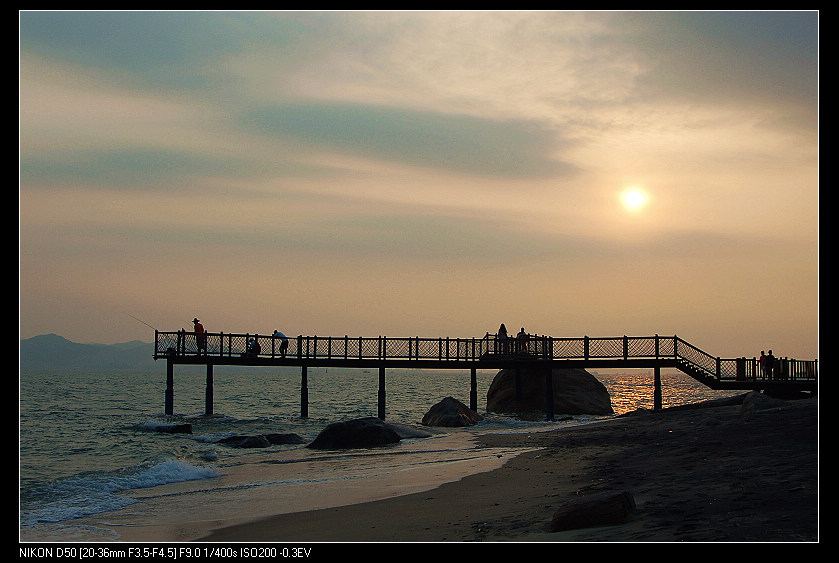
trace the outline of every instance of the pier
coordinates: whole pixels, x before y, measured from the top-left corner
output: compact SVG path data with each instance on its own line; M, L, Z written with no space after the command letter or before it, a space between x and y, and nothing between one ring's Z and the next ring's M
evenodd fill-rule
M486 334L480 338L440 338L340 337L296 336L178 331L166 332L155 330L154 358L167 361L165 414L172 415L174 411L174 365L205 365L207 372L205 403L205 414L213 414L213 366L296 366L301 368L300 415L308 417L308 367L346 367L378 370L378 417L384 421L386 398L386 370L390 368L449 369L470 371L470 408L477 411L476 370L483 369L542 370L546 378L546 418L554 419L551 370L562 368L652 368L654 375L654 409L661 409L661 368L675 368L712 389L815 393L817 389L818 361L775 358L768 370L763 370L758 359L745 357L726 359L710 355L676 336L558 338L531 334L524 339Z

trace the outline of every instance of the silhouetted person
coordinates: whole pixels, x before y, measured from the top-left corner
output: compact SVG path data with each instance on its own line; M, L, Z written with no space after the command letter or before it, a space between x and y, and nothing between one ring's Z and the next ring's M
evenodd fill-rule
M518 352L521 354L528 354L528 344L529 336L522 327L516 338L517 342L516 341Z
M767 357L762 349L759 360L759 362L762 376L767 378L768 374L767 367L768 361Z
M261 351L261 346L256 338L250 338L248 341L247 351L248 355L253 356L257 356Z
M279 348L279 352L283 357L286 355L288 346L288 338L282 332L275 330L273 334L274 338L281 338L281 343Z
M503 322L498 330L497 337L497 342L501 342L500 354L507 356L508 337L507 330Z
M202 352L206 353L207 347L207 338L205 330L203 324L196 318L193 319L194 331L196 334L196 344L198 352Z
M775 370L775 358L771 349L770 349L768 354L766 363L767 365L767 377L772 380L773 377L773 373Z

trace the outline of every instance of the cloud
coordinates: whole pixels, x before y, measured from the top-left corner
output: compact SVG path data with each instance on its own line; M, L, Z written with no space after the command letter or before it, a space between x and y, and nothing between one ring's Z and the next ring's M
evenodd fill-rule
M328 174L330 169L279 158L268 160L235 154L227 155L210 154L197 151L178 150L155 146L142 146L56 151L41 151L21 155L20 163L21 187L28 189L63 186L71 189L84 186L96 186L110 190L133 189L207 189L208 178L212 178L211 185L227 180L261 177L295 177Z
M554 159L551 154L557 146L557 140L552 132L533 122L503 121L409 109L334 102L302 102L278 107L251 111L240 117L240 122L251 131L324 149L423 167L490 176L526 176L565 175L573 172L574 167Z
M200 88L217 87L220 76L213 66L219 59L247 48L260 34L251 26L259 21L247 13L226 12L152 11L44 11L20 13L21 51L42 55L84 68L98 69L116 83L130 84L135 88L143 86Z
M628 25L624 30L626 40L648 63L648 71L642 81L644 95L652 94L720 104L735 102L753 104L757 101L766 103L782 101L812 110L817 97L818 31L818 11L797 12L726 12L651 12L631 13L621 16Z
M818 13L752 12L384 11L366 12L20 12L20 114L21 320L28 337L43 326L81 340L97 340L97 326L78 326L83 312L127 302L181 322L183 309L199 308L222 325L270 323L278 314L315 332L352 330L447 331L456 316L464 327L479 319L539 319L545 330L575 334L594 321L609 333L665 322L681 333L701 325L745 335L739 319L759 317L764 332L786 325L786 319L764 320L760 300L779 301L800 320L784 329L800 341L817 319L818 165ZM641 185L650 195L650 205L632 217L622 211L616 195L628 185ZM66 310L66 325L55 326L55 305ZM764 265L769 256L790 269Z
M145 148L119 148L115 149L67 151L61 154L46 154L24 155L21 159L20 172L27 185L55 184L59 183L71 186L96 184L113 188L135 185L146 187L180 182L182 177L197 173L215 175L221 172L231 173L231 166L211 156L203 156L193 153L164 150L160 148L149 147Z

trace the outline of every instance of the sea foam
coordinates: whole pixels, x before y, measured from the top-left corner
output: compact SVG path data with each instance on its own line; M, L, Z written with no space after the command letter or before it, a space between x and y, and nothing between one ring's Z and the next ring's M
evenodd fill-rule
M46 522L55 523L122 508L137 501L120 496L121 491L153 487L164 484L217 477L218 473L215 468L194 465L178 460L167 460L147 467L139 467L132 470L76 476L57 480L29 492L26 498L21 499L20 525L33 525Z

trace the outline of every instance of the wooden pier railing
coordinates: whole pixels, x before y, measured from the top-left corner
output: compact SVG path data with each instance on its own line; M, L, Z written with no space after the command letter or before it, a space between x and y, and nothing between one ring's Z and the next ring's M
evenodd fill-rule
M301 336L289 338L277 333L271 335L193 332L181 330L173 332L155 331L154 358L167 360L165 414L173 415L174 391L174 364L207 365L206 414L213 414L213 366L218 365L263 366L301 366L301 417L308 417L308 368L317 366L374 367L379 371L378 417L385 419L385 372L388 367L471 369L470 408L477 410L476 370L491 368L541 368L546 383L546 414L548 421L553 419L552 369L565 367L654 368L655 408L661 408L661 368L674 367L714 389L738 389L800 391L817 391L818 360L804 361L785 358L775 359L768 371L761 368L757 358L722 359L708 354L675 336L591 338L558 338L528 334L526 339L504 338L488 334L481 338L441 338L335 337Z
M499 339L496 335L488 334L481 338L420 338L295 336L225 333L197 333L183 331L155 332L155 359L169 359L176 363L244 365L374 366L451 368L476 367L480 368L509 367L534 362L552 362L558 367L675 367L712 388L739 388L737 382L783 381L797 382L814 390L818 372L818 361L776 358L770 370L763 371L757 358L744 357L725 359L711 355L676 336L561 338L530 334L526 340L514 338Z

